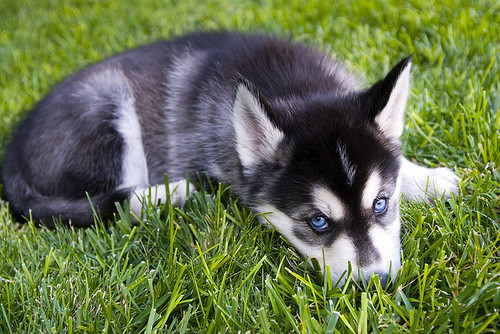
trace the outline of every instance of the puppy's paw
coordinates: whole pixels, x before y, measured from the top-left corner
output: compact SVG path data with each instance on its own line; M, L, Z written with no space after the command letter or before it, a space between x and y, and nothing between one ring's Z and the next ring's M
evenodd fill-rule
M443 195L445 199L450 199L452 194L457 196L459 192L459 184L460 178L451 170L447 168L438 168L434 169L429 169L428 182L427 189L427 193L430 197L437 198L441 198Z
M144 201L151 201L152 204L157 205L165 203L169 200L172 205L182 207L184 206L190 193L196 190L195 186L184 179L176 182L172 182L167 185L163 184L148 186L141 188L136 188L130 199L130 203L131 211L138 216L140 216ZM168 190L168 196L167 193L167 188Z
M428 168L414 164L403 158L400 171L401 191L407 200L422 201L435 199L443 197L447 199L451 198L452 194L456 196L459 192L459 184L460 178L451 170L447 168Z
M196 189L194 185L190 183L185 179L175 182L171 182L168 186L170 194L170 199L171 203L175 206L184 207L187 199L190 193L194 192Z

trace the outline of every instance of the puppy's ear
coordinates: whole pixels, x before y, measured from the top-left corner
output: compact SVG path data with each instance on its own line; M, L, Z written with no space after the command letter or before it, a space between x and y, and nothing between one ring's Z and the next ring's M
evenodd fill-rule
M240 78L233 104L233 126L235 131L237 150L239 157L243 167L248 168L262 161L272 162L276 162L277 158L277 150L278 146L284 138L284 134L270 119L266 110L266 104L259 96L257 89L250 83L244 79Z
M363 93L363 101L369 109L367 114L385 136L391 139L398 139L402 135L404 124L404 113L408 98L410 87L410 72L413 54L400 62L389 72L385 78L375 84Z

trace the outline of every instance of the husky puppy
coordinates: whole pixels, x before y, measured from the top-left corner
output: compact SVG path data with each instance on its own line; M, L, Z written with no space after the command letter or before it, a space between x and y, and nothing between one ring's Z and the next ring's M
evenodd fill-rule
M399 199L401 193L410 199L445 196L458 192L458 178L447 168L430 169L413 164L402 156L399 139L403 130L403 115L409 92L411 56L402 60L383 79L367 89L360 89L355 79L326 55L303 45L260 35L247 35L224 32L194 34L133 49L91 66L71 76L55 87L32 111L20 127L6 154L2 173L5 195L14 213L53 226L53 216L72 226L90 226L94 217L86 194L103 217L111 217L117 201L129 200L133 211L140 216L141 200L152 190L155 197L165 201L164 174L168 174L174 202L181 205L185 201L186 187L194 187L184 180L187 171L191 175L200 174L230 184L244 203L258 212L308 258L316 258L321 266L329 265L333 279L339 279L351 263L355 279L360 272L378 274L384 282L400 268L400 232Z

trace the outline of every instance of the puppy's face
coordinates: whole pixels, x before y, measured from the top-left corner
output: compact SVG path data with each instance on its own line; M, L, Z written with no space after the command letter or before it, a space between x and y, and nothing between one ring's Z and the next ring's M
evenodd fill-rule
M237 89L233 110L236 147L242 166L243 187L246 198L259 212L264 213L268 222L275 227L301 252L309 258L316 258L321 266L329 266L333 280L340 278L350 266L356 279L361 271L368 277L373 273L380 275L384 283L389 276L394 276L400 265L400 249L399 190L398 177L400 161L399 139L403 128L403 116L409 89L410 57L398 64L385 78L367 90L342 96L317 94L280 105L263 101L255 87L244 81ZM287 106L293 106L294 110L283 110Z
M354 279L358 277L358 272L363 272L367 278L373 273L378 274L384 282L389 275L394 276L400 265L400 235L398 174L399 168L399 154L397 148L381 143L379 139L368 131L357 142L331 135L326 138L317 137L291 144L293 148L288 149L290 157L287 164L283 167L258 208L259 212L270 212L264 217L285 236L296 248L310 259L316 258L321 266L328 265L333 279L337 281L351 265Z

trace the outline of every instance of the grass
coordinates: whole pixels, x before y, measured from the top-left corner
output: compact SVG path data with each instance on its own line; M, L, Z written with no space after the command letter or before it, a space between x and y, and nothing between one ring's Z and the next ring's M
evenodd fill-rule
M428 333L491 333L500 331L500 169L500 68L498 61L500 38L500 7L497 1L355 1L339 2L312 0L272 1L189 0L179 1L119 1L3 0L0 15L0 147L2 153L16 124L28 109L60 79L88 63L136 45L198 29L231 29L273 32L315 45L339 59L352 71L364 76L366 84L372 83L401 58L414 52L412 88L403 143L406 155L426 165L452 167L462 177L461 196L446 202L437 200L435 205L402 202L403 265L395 284L383 289L376 279L338 286L310 267L278 233L258 225L255 215L243 207L225 186L216 187L211 193L196 192L183 210L147 205L140 225L132 225L124 207L111 225L97 221L95 228L48 230L14 222L4 201L0 207L0 333L85 333L104 332L127 333L195 332L330 333Z

